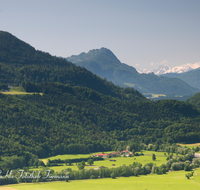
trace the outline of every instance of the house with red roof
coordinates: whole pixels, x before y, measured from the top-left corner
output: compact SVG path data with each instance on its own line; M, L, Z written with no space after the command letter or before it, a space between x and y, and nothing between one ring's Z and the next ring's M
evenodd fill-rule
M111 153L110 152L111 158L113 156L117 156L117 153L115 152Z
M97 154L94 156L99 157L109 157L109 154L103 154L99 153L101 154Z

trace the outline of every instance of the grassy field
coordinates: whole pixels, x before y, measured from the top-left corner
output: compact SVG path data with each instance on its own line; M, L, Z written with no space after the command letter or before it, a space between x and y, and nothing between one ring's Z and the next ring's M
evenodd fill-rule
M123 165L126 164L126 165L133 164L133 162L138 162L144 165L151 162L154 163L159 166L160 165L167 162L166 160L166 156L164 156L164 152L147 151L143 151L144 155L140 156L130 157L120 157L104 158L104 160L100 161L95 161L93 165L91 166L86 166L85 169L97 168L101 166L109 167L118 167ZM59 155L52 157L47 158L42 160L46 163L48 159L52 160L61 158L61 160L77 158L86 158L90 156L92 156L93 153L89 154L85 154L69 155L70 154L63 155ZM73 170L78 170L76 163L73 163L73 166L66 166L64 163L63 166L54 166L50 167L50 169L56 171L60 171L65 169L70 168ZM156 159L154 162L152 159L152 154L154 154L156 155ZM113 159L117 160L115 162L111 161L108 160ZM36 170L40 170L43 168L39 168L37 169L33 169ZM111 153L109 152L104 152L107 153ZM114 164L115 164L115 166L111 165Z
M4 186L4 187L11 188L18 190L36 190L34 189L41 190L65 190L63 189L72 190L80 189L83 190L138 190L178 190L176 189L185 190L190 190L199 189L200 185L195 183L191 180L188 180L185 176L186 171L179 171L175 172L170 172L166 174L162 175L151 174L146 176L132 177L122 177L115 179L108 178L104 179L84 180L76 180L68 182L54 182L42 183L28 184L24 184Z
M200 146L200 143L195 143L193 144L177 144L177 145L189 147L190 148Z
M67 154L54 156L42 159L41 159L45 164L49 158L51 160L59 159L63 160L68 159L83 158L87 158L93 155L94 154L103 153L101 152L94 152L96 153L84 154ZM104 152L105 154L108 153L115 152L113 151L107 151L109 152Z
M14 87L9 90L9 92L2 92L3 94L10 95L29 95L34 94L34 92L30 93L26 92L25 91L21 86L17 87ZM43 95L43 93L38 93L41 95Z
M14 87L9 90L9 92L25 92L25 91L22 86L18 86L20 87Z
M193 181L199 184L200 184L200 168L196 169L196 173L195 171L196 175L195 173L194 176L192 179Z
M10 95L24 95L33 94L35 93L22 92L8 91L10 92L2 92L3 94Z
M144 93L144 95L148 97L149 95L151 99L152 98L157 98L161 96L165 97L167 95L163 94L159 94L149 93Z

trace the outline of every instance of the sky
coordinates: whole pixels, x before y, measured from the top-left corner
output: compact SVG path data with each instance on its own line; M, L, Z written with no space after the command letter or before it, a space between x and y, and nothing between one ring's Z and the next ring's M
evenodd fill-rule
M200 62L200 0L0 0L0 30L8 32L29 44L38 50L44 51L56 56L68 57L72 55L76 55L94 49L99 49L103 47L110 49L117 57L120 61L136 68L143 69L152 70L163 64L167 64L171 66L178 66L183 64Z

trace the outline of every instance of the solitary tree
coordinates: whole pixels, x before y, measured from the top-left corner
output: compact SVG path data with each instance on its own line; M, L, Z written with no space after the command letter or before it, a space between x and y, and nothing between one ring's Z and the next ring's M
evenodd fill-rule
M92 165L94 163L93 159L88 159L87 163L90 165Z
M71 163L70 159L66 159L65 162L66 165L71 165Z
M83 161L82 160L81 165L85 166L85 162Z
M152 160L155 161L156 159L156 155L154 154L152 154Z
M79 162L77 166L79 170L80 170L84 169L85 165L83 165L80 163Z

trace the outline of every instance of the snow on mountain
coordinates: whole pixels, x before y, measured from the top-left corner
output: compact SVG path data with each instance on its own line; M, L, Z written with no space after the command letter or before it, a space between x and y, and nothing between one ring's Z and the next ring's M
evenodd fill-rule
M138 72L141 73L149 73L153 72L154 74L159 75L169 73L181 73L189 71L195 69L200 68L200 62L196 62L198 63L189 63L178 66L170 66L166 64L162 65L158 68L153 70L154 71L148 71L145 69L141 70L137 69Z
M149 71L146 69L137 69L136 67L137 72L141 74L144 73L151 73L153 71Z
M173 68L173 66L165 65L160 66L158 69L155 69L153 70L154 74L159 75L169 73L181 73L189 71L193 69L196 69L200 67L200 62L196 62L198 63L189 63L178 66L174 66Z

